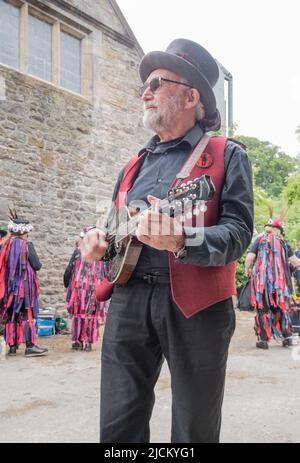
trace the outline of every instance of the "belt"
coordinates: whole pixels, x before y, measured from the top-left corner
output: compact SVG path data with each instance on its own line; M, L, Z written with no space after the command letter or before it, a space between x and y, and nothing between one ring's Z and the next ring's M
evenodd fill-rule
M133 279L137 279L145 281L146 283L151 285L158 284L170 284L170 275L168 274L160 274L155 272L153 273L146 273L146 274L135 272L132 277Z

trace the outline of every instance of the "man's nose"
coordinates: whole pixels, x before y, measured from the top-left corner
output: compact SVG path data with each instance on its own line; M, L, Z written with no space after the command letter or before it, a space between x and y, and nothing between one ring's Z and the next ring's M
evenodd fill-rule
M147 86L147 87L144 91L141 97L143 101L148 101L152 99L153 99L153 92L151 91L150 86Z

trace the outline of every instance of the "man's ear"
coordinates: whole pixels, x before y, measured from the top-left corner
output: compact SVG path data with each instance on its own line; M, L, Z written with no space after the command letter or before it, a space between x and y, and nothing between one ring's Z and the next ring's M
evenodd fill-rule
M200 100L200 95L197 89L192 88L188 90L188 92L186 102L186 108L191 108L196 107Z

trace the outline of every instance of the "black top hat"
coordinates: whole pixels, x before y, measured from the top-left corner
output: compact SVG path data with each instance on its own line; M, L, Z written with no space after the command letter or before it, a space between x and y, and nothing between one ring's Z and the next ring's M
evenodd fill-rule
M199 91L201 96L201 100L205 108L206 114L205 118L211 120L219 116L216 106L216 101L213 89L219 78L219 69L217 63L207 50L200 45L188 39L176 39L167 47L166 52L158 51L154 51L149 53L144 56L140 64L139 73L144 84L150 73L156 69L162 68L167 69L185 78L187 82Z

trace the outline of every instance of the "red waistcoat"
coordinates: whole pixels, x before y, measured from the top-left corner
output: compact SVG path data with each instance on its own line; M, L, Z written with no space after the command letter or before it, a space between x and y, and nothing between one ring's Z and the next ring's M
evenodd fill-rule
M236 264L233 262L221 267L204 267L180 263L176 261L172 253L169 253L169 258L170 280L173 299L184 315L187 318L214 304L230 297L236 292L235 283L235 272ZM218 219L219 201L224 181L224 150L227 139L222 137L215 137L210 139L208 144L188 178L184 180L185 183L189 180L200 176L204 174L211 176L216 189L213 199L207 203L207 209L204 219L204 226L209 227L217 224ZM127 164L116 201L116 207L117 209L126 203L126 199L127 193L131 188L138 173L141 163L143 157L136 155ZM113 286L105 279L97 290L97 297L102 300L108 299L112 292Z

